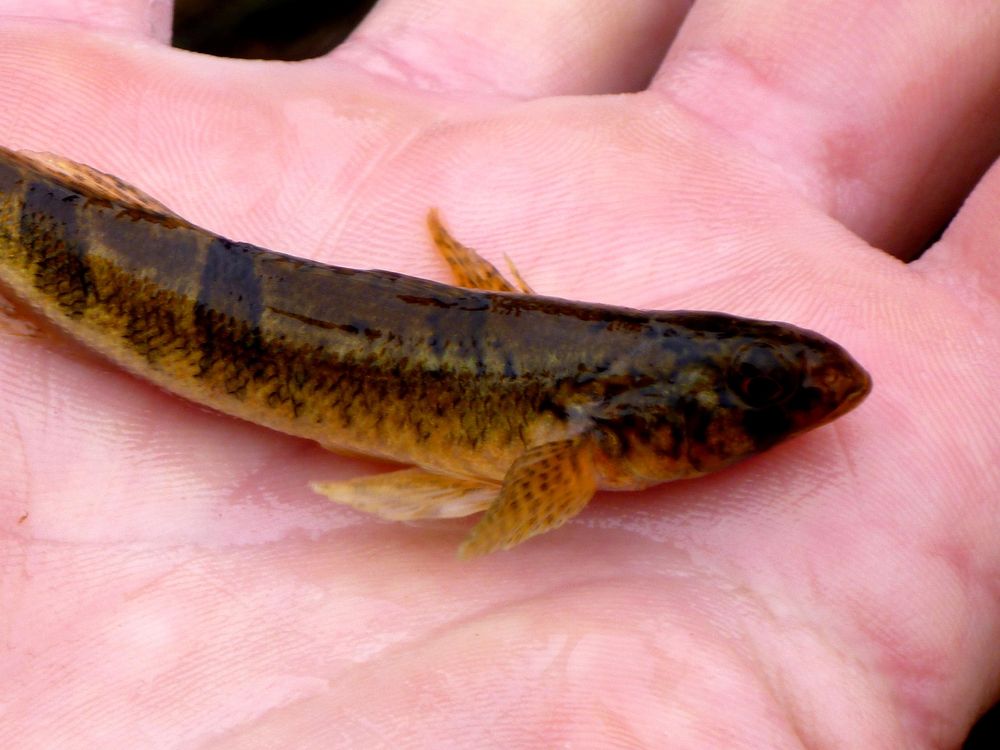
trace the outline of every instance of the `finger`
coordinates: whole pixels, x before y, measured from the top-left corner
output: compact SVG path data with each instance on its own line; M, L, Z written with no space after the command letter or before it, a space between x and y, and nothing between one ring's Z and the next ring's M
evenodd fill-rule
M1000 147L1000 130L990 124L1000 110L1000 5L990 0L953 3L922 0L908 3L872 3L867 0L843 0L803 3L792 0L752 0L743 3L703 0L694 7L653 86L757 150L781 167L801 190L867 240L904 256L916 252L945 222Z
M330 57L422 89L471 91L522 97L631 91L644 87L657 67L688 6L683 0L634 0L626 4L611 0L546 0L514 0L502 3L488 0L387 0L378 4L346 43L333 52Z
M950 285L959 293L964 303L980 309L990 308L997 311L1000 306L1000 266L997 262L1000 254L1000 161L991 169L973 192L940 241L921 258L913 264L913 268L940 282Z
M102 0L98 2L81 2L77 0L0 0L0 18L5 16L69 22L91 29L115 31L156 40L165 43L170 42L172 27L173 2L169 0Z

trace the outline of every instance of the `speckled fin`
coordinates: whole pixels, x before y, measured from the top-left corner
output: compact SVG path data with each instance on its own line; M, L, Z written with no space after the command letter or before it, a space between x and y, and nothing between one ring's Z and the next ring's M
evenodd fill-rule
M313 490L333 501L390 520L408 520L459 517L482 511L498 496L500 488L497 484L436 474L417 468L412 468L336 482L314 482L309 485Z
M530 537L558 527L577 514L586 506L596 490L595 470L590 441L583 436L544 444L529 450L514 462L506 475L500 497L493 503L458 550L461 557L470 557L512 547Z
M58 155L46 152L34 152L21 150L18 155L32 162L36 169L53 177L59 182L68 186L83 194L101 198L118 203L132 205L150 212L175 219L185 224L188 223L150 195L112 175L100 171L94 168Z
M461 244L444 227L436 210L432 209L428 214L427 222L434 244L449 265L458 285L469 288L493 291L534 293L518 272L510 258L505 255L505 259L518 286L513 285L491 264L472 249Z

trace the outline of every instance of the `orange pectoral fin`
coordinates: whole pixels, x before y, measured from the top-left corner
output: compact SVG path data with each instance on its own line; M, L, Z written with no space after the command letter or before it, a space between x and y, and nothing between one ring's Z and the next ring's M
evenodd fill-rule
M590 440L585 435L580 437L543 444L529 450L514 462L506 475L500 495L459 548L460 557L466 558L489 553L498 549L509 549L530 537L558 527L577 514L586 506L596 490L596 474Z
M450 267L458 285L463 287L491 291L534 293L517 271L509 257L504 256L518 285L513 285L500 273L498 269L482 257L474 250L458 242L443 225L436 210L432 209L428 214L427 221L433 242Z

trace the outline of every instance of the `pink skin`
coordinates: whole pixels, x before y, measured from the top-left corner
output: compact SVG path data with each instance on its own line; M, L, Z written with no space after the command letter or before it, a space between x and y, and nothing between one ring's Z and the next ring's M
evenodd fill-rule
M130 180L193 221L232 237L321 260L448 279L422 228L427 208L438 205L456 235L502 266L504 251L542 294L655 308L701 308L787 321L818 330L844 345L874 375L874 392L853 414L719 475L638 493L603 494L575 521L514 551L467 563L453 556L468 520L394 526L324 502L305 485L385 468L192 407L57 339L27 336L9 319L0 334L0 747L153 747L409 747L936 748L956 746L1000 688L1000 264L1000 167L976 182L998 151L1000 7L993 0L888 2L697 1L677 31L689 2L511 2L487 0L386 0L341 50L301 65L214 59L167 48L168 3L0 0L0 137L6 146L63 153ZM877 247L909 259L956 212L945 236L909 266Z

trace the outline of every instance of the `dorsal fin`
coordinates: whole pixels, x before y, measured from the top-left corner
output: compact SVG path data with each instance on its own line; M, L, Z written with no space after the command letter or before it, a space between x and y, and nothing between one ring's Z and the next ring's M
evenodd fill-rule
M49 152L34 152L21 150L15 153L37 171L86 196L99 198L137 208L182 222L188 223L160 202L146 193L116 177L89 166Z
M472 249L458 242L444 226L436 209L431 209L427 216L427 223L433 242L450 267L458 285L466 288L506 292L534 293L518 272L510 258L505 253L505 258L517 285L511 283L500 273L498 269Z

